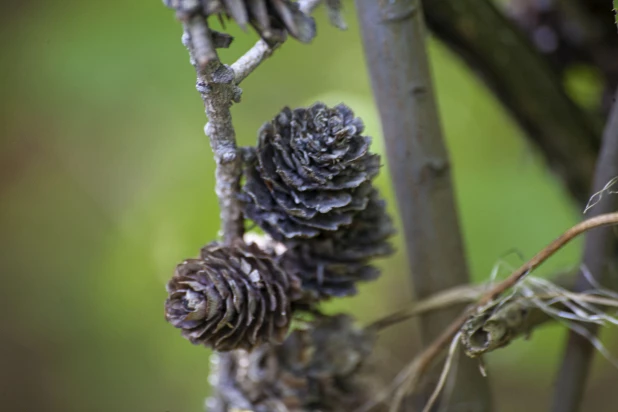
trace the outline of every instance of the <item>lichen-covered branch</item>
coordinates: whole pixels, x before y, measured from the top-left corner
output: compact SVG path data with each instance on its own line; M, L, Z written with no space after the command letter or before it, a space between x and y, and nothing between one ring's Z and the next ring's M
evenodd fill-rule
M591 364L594 348L590 342L579 335L571 332L569 336L563 362L558 375L552 412L567 412L579 410ZM584 251L583 264L587 269L599 282L605 283L609 278L610 273L614 275L618 274L618 257L616 253L618 249L618 234L610 228L603 228L590 232L586 237ZM618 100L618 91L615 102L603 135L603 142L600 155L597 164L594 182L594 192L598 191L604 188L607 183L618 175ZM614 195L605 197L591 209L591 213L597 215L618 210L618 196ZM582 272L575 287L575 291L582 291L591 288L589 280ZM595 336L597 328L590 328L591 335Z
M468 65L482 77L526 132L531 141L538 147L551 168L564 182L567 188L580 203L585 203L589 195L597 153L600 145L601 125L591 120L567 95L560 79L542 54L538 52L526 37L505 18L490 0L430 0L424 2L425 13L428 25L435 35L461 56Z
M199 56L204 56L201 50L208 50L201 44L206 39L210 39L209 30L203 18L198 15L183 22L184 31L183 42L189 51L192 63L196 70L197 76L197 88L203 100L208 121L204 129L207 136L209 136L216 163L216 193L219 199L221 226L221 233L225 243L230 243L241 237L244 229L242 218L240 201L237 195L240 188L241 160L236 147L235 131L232 122L230 107L233 101L238 101L240 96L240 90L236 85L233 71L227 66L221 63L216 56L209 56L207 60Z
M398 0L386 2L371 0L357 0L356 4L361 27L365 53L375 99L380 115L390 170L401 216L412 283L417 298L421 299L444 289L468 283L468 269L460 232L453 191L448 154L444 142L432 82L426 48L426 31L420 0ZM478 373L476 364L463 356L457 369L461 376L448 404L465 403L476 411L490 411L488 382ZM422 339L426 344L441 333L461 309L461 307L421 316Z
M173 1L166 4L177 9L177 17L184 23L183 43L189 51L191 62L197 72L197 89L203 99L208 120L204 130L210 141L216 163L216 186L215 190L219 200L221 227L220 233L225 243L229 244L242 236L244 229L239 194L242 161L236 146L235 132L232 122L230 107L233 102L238 102L241 94L238 84L243 80L280 46L284 40L267 42L262 39L251 49L230 67L220 62L215 50L219 47L228 47L232 40L231 36L211 31L204 17L192 1ZM296 21L286 21L288 30L292 30L301 41L309 41L315 33L305 18L300 24ZM307 15L323 0L302 0L298 3L301 12ZM247 22L240 17L247 13L243 4L230 4L235 18L241 26ZM339 12L331 5L329 9L335 16ZM285 40L285 30L279 35ZM290 11L280 10L290 16ZM259 19L261 15L256 14L254 18Z

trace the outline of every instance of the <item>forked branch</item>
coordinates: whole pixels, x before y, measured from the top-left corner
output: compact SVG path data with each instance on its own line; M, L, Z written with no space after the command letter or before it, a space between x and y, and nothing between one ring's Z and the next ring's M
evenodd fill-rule
M238 195L240 188L241 166L241 157L237 151L235 132L230 111L231 103L240 101L241 91L238 84L257 68L259 64L272 54L275 48L280 46L281 42L271 45L267 44L264 40L260 40L236 62L230 66L221 63L215 51L217 36L210 30L202 15L178 13L178 17L182 21L184 30L183 41L189 52L191 62L197 72L197 89L203 100L208 121L204 129L210 140L216 163L216 186L215 190L219 200L221 227L220 233L227 244L241 237L244 230L241 206ZM300 0L299 6L303 12L310 13L322 0Z

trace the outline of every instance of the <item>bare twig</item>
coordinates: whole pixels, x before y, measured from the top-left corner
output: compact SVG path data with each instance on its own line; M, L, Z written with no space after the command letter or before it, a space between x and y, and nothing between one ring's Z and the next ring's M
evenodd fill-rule
M198 14L190 15L179 13L178 17L182 20L184 29L183 42L189 51L192 65L195 67L197 75L197 88L204 102L206 114L209 120L204 129L207 136L209 136L216 163L216 191L219 201L221 225L221 234L225 243L229 243L242 236L244 230L241 207L238 195L240 188L241 166L241 157L237 151L235 134L230 111L231 103L239 101L242 90L237 85L244 79L282 43L269 45L263 40L259 40L255 46L230 67L221 63L214 51L213 36L203 17ZM300 0L299 6L303 12L310 13L322 0ZM223 46L229 45L229 42L224 42ZM214 36L215 41L220 37Z
M230 65L235 75L235 80L237 85L239 84L265 60L272 55L275 50L283 43L280 42L270 45L261 39L256 42L257 43L234 63ZM300 10L309 15L323 0L301 0L298 2Z
M581 327L588 323L601 324L616 324L616 319L605 311L612 312L618 305L618 301L614 293L600 286L582 293L574 293L549 280L532 276L528 276L514 287L512 292L488 305L468 319L462 329L462 337L461 342L467 355L473 357L477 357L507 345L520 336L529 336L535 328L551 320L560 321L573 329L573 326ZM563 281L563 277L556 280Z
M559 250L576 237L589 230L606 226L618 224L618 212L601 215L584 221L574 226L552 242L531 259L515 271L507 278L497 284L483 295L476 304L466 310L444 330L445 331L417 356L410 366L407 374L417 380L426 372L432 363L460 330L467 320L481 308L490 303L507 290L515 285L528 274L538 267Z
M595 317L602 321L605 317L597 308L587 305L591 304L608 311L618 307L618 294L605 289L591 278L593 289L580 293L571 292L566 288L572 288L576 272L571 273L560 273L551 277L551 281L543 278L527 277L516 285L517 294L501 298L492 305L483 307L481 312L468 319L466 325L475 319L480 319L478 327L469 330L464 328L460 330L462 343L469 356L478 356L504 346L524 333L528 335L532 330L549 321L563 319L573 319L579 323L596 322ZM366 326L367 332L376 333L396 324L424 313L440 310L464 303L474 303L493 285L493 281L483 284L458 286L438 293L415 303L404 309L377 320ZM397 375L391 385L355 412L367 412L390 397L393 390L405 388L409 391L417 385L420 378L417 374L418 357ZM482 329L485 325L483 319L490 322L503 321L495 329L504 329L504 336L486 336L487 342L483 347L478 346L472 347L464 342L463 336ZM559 316L554 316L547 310L550 306L559 304L567 299L579 306L590 315L583 316L578 308L571 309L565 305L563 310L554 310ZM513 311L526 312L517 322L512 315ZM615 323L617 319L607 315L610 323ZM489 311L491 316L482 318L484 312ZM497 338L501 340L497 345L493 340ZM573 323L568 327L580 326Z
M401 216L412 285L416 298L421 299L441 290L468 283L469 276L453 193L449 157L445 146L437 108L426 48L426 32L420 0L394 0L388 1L356 0L366 58L377 108L380 113L383 133L394 187ZM464 378L460 379L451 400L452 404L465 403L478 412L491 410L488 382L476 373L476 364L463 356L457 369ZM437 313L425 314L420 318L421 339L426 345L448 325L461 309L461 305Z
M256 42L257 43L235 62L231 66L232 69L235 75L236 84L240 84L243 80L261 64L264 60L272 55L275 49L279 47L282 43L277 43L270 45L261 39Z
M204 129L205 133L209 137L216 163L216 193L219 199L221 226L221 234L225 242L229 243L242 236L243 230L243 225L240 201L237 195L240 188L241 160L236 147L235 131L232 122L230 107L233 101L238 101L240 94L240 89L236 86L232 70L220 62L216 56L204 55L202 51L210 49L202 45L203 39L210 39L209 30L202 17L197 15L183 21L184 32L183 41L190 54L190 59L197 73L197 89L203 100L208 121Z
M590 342L572 331L569 336L563 362L558 374L552 411L557 412L569 412L578 410L584 393L584 387L589 371L594 349ZM612 265L616 266L616 252L618 248L618 237L607 227L606 229L593 232L587 235L585 240L583 263L588 270L595 275L601 284L608 278ZM603 142L596 170L594 185L595 191L601 190L610 181L618 175L618 102L615 102L603 136ZM599 214L618 209L618 197L612 196L607 196L600 201L590 210L594 213ZM574 290L579 291L589 289L591 285L585 273L582 272ZM597 328L589 328L590 334L594 337ZM616 95L618 99L618 90Z

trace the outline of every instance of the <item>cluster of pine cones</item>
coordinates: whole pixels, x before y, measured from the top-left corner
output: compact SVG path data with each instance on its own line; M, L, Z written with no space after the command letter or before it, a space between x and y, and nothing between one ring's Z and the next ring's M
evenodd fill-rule
M319 315L288 335L293 313L309 311L315 317L315 307L321 300L355 294L357 282L378 278L379 270L370 264L372 259L390 254L393 250L388 240L395 231L383 201L372 182L380 168L379 156L369 151L370 138L363 135L364 125L347 106L341 104L332 108L318 102L309 108L285 109L260 129L257 147L244 149L244 183L240 194L246 216L266 234L253 236L260 240L253 243L240 240L228 246L214 242L203 247L199 257L181 262L167 286L168 296L165 305L166 319L194 344L202 344L218 351L218 366L211 371L218 395L210 400L209 410L216 412L241 410L262 411L338 411L356 408L368 401L376 382L365 384L371 374L362 373L374 343L369 332L355 327L351 317Z
M310 330L295 329L281 346L264 345L252 352L238 351L219 354L212 359L212 383L217 390L217 395L207 399L207 409L212 412L248 411L259 412L351 411L357 410L373 400L381 388L371 365L367 360L373 349L375 336L367 331L356 327L352 318L344 314L316 319Z
M379 270L370 264L372 259L389 255L393 250L388 240L394 231L383 200L372 182L380 170L380 157L369 151L371 139L363 134L364 126L351 109L342 104L332 108L318 102L309 108L285 109L260 129L257 146L243 149L243 187L239 194L245 216L265 233L250 242L251 233L231 244L211 243L202 248L199 257L186 260L179 264L167 286L166 319L194 344L201 344L217 351L210 378L217 392L206 407L213 412L249 411L264 412L340 411L356 409L370 400L376 386L371 373L366 373L374 341L373 332L356 327L352 318L346 315L324 316L315 307L323 300L355 294L357 282L378 278ZM207 19L212 15L234 20L243 27L249 23L269 45L284 40L286 33L306 43L316 35L313 19L302 12L297 3L287 0L164 0L165 5L176 10L190 38L198 35L207 63L222 35L209 30ZM344 26L339 14L340 0L325 0L333 24ZM301 321L302 327L289 332L295 313L304 313L313 319Z
M389 255L393 250L388 240L395 231L379 193L372 183L380 168L379 156L369 151L370 138L363 135L364 125L347 106L341 104L332 108L318 102L311 107L292 110L286 108L260 129L257 147L245 149L244 183L241 195L245 216L266 232L262 246L239 241L231 245L212 243L203 247L199 258L186 260L179 265L168 285L168 298L166 302L166 318L174 326L181 329L183 336L195 344L203 344L219 351L238 349L252 350L266 343L282 343L287 334L294 311L313 307L326 298L355 295L357 282L378 278L379 270L370 264L372 259Z

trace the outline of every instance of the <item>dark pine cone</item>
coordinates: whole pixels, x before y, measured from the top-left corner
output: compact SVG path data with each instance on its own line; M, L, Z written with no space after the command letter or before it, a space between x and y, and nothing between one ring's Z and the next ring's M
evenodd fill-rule
M285 337L290 325L292 314L289 302L298 296L300 285L298 279L285 273L263 252L257 246L238 243L231 247L212 243L201 249L201 259L189 259L177 266L174 276L167 285L168 297L165 304L166 319L174 326L182 329L182 335L195 344L203 344L220 351L224 351L241 348L249 350L264 343L281 343Z
M212 412L228 412L236 410L248 410L256 412L346 411L355 410L370 399L377 389L367 370L367 360L373 348L375 336L355 326L352 318L343 314L316 320L309 330L294 330L281 347L265 345L250 353L238 351L220 355L211 373L220 399L209 399L208 410Z
M385 204L375 188L371 193L367 208L355 216L351 225L331 234L325 234L313 239L290 243L286 252L279 256L279 265L289 274L293 274L301 279L305 298L311 301L322 298L347 296L356 294L356 282L372 280L378 277L380 273L378 269L368 264L371 259L386 256L393 253L393 248L388 240L395 232L391 219L386 211Z
M313 238L324 232L332 232L351 224L354 215L366 208L371 188L371 179L377 175L380 165L379 155L369 153L371 138L361 135L365 127L359 118L355 118L352 110L343 104L330 109L320 102L307 109L301 108L293 111L286 107L272 122L266 123L260 130L257 152L247 156L246 181L244 188L245 214L276 240L280 241L293 238Z
M263 39L270 43L284 40L286 32L300 41L307 43L314 38L316 31L314 19L305 14L299 9L298 4L289 0L163 0L166 6L176 10L180 17L199 14L207 18L212 15L224 16L235 21L240 26L244 29L248 23L253 27Z

